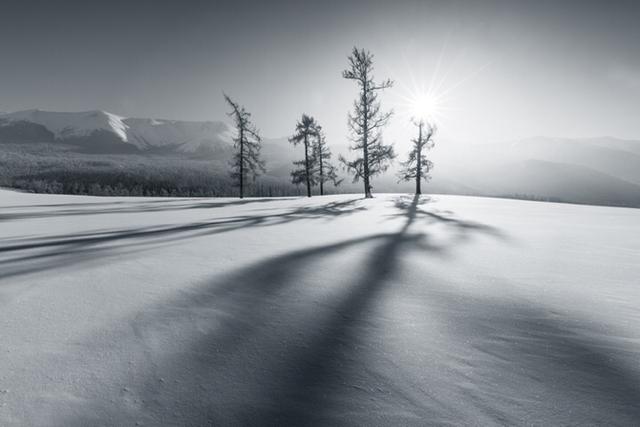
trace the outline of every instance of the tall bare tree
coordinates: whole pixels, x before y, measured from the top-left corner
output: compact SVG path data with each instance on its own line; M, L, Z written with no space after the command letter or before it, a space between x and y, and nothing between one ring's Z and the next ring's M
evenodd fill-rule
M329 181L333 182L334 186L338 186L343 180L338 178L337 171L334 165L330 161L332 154L326 142L326 137L320 125L316 125L316 132L315 148L314 152L318 171L318 178L320 189L320 195L324 195L324 183Z
M265 168L264 161L260 160L261 138L257 129L251 121L251 114L225 94L224 96L225 100L232 110L228 114L233 120L237 131L237 135L234 139L234 147L237 151L233 158L231 166L232 170L231 175L233 179L237 180L239 187L239 197L243 199L246 182L250 176L253 180L261 173L265 173Z
M291 172L292 180L294 184L306 183L307 196L311 198L311 186L316 184L315 163L315 158L312 144L313 142L312 138L317 137L317 124L313 117L303 114L301 120L297 122L294 135L289 138L289 141L295 145L302 143L304 146L304 160L292 162L299 167Z
M388 168L390 162L395 156L393 145L384 145L381 135L381 129L388 123L393 111L383 112L378 97L378 92L384 89L392 87L393 83L389 78L380 83L375 83L373 76L373 55L368 51L354 47L352 53L348 58L349 64L347 69L342 74L345 79L355 80L360 90L359 97L355 100L353 111L349 114L348 123L351 133L351 139L353 143L349 149L362 152L361 156L350 162L343 157L339 157L341 161L354 177L353 181L357 182L362 179L364 184L365 197L372 198L370 179Z
M426 151L430 150L434 145L433 137L437 129L435 125L428 123L423 120L413 121L414 125L418 128L418 134L417 138L411 140L412 146L407 160L401 163L401 168L399 172L399 178L403 181L409 181L415 179L416 186L415 195L421 195L421 180L429 181L430 177L429 173L433 168L433 162L426 157Z

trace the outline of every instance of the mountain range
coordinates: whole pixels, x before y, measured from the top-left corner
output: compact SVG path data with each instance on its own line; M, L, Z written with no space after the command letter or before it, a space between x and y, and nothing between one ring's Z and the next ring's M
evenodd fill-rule
M640 141L625 140L608 137L575 139L546 137L534 137L512 142L474 144L436 140L436 148L428 154L436 166L432 174L433 178L424 191L442 193L525 198L591 204L640 207ZM17 144L42 143L72 147L72 151L97 155L118 154L145 156L149 154L168 154L199 159L215 159L220 164L226 164L233 152L232 130L222 121L199 122L144 118L127 118L99 110L75 113L28 110L11 113L0 113L0 142ZM269 175L284 181L288 180L291 163L301 154L288 143L286 138L272 138L263 141L263 156L267 162ZM381 192L411 191L412 183L398 183L395 174L397 163L387 174L374 179L374 190ZM360 191L360 184L352 184L348 178L340 191Z
M38 110L26 110L17 112L0 114L0 141L25 142L59 142L77 146L84 152L105 153L169 151L184 153L213 153L228 150L232 143L229 129L225 123L212 121L202 122L154 119L146 118L126 118L107 112L99 110L83 112L53 112Z

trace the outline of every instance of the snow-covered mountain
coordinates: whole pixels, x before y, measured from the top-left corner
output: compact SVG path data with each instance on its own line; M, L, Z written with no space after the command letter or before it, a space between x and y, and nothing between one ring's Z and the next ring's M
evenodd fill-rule
M232 143L228 127L225 123L212 121L202 122L141 118L126 118L107 112L98 110L82 112L54 112L38 110L26 110L17 112L0 114L0 141L9 142L62 142L78 145L89 151L136 151L165 150L188 153L214 152L228 149Z

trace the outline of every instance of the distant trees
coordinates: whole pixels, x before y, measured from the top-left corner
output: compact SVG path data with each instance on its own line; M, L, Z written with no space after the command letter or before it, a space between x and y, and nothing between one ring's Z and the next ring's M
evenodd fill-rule
M378 84L373 81L373 55L368 51L354 47L352 53L348 58L349 64L347 69L343 71L342 76L346 79L355 80L359 87L360 91L359 97L354 101L354 111L348 115L348 125L350 129L353 144L350 149L356 151L361 151L361 156L351 162L340 156L340 160L353 175L355 183L361 179L364 183L365 198L372 197L371 191L370 178L386 170L395 155L392 145L385 145L382 140L381 129L388 123L393 111L383 112L378 97L378 92L384 89L392 87L393 83L389 78Z
M342 181L342 179L338 179L336 167L330 162L332 154L326 142L326 138L321 126L317 125L316 128L316 137L314 149L315 159L317 163L318 171L318 180L320 188L320 195L324 195L324 182L331 181L337 187Z
M295 134L288 139L293 145L304 144L304 160L293 162L298 168L291 172L292 182L295 184L306 183L307 196L311 198L311 186L316 184L315 168L316 160L312 144L312 138L318 136L317 128L317 124L314 118L303 113L301 120L297 122L295 129Z
M265 172L264 162L260 159L261 137L256 128L250 119L251 115L244 107L234 102L229 96L224 95L225 100L232 110L228 114L233 120L237 131L237 135L234 139L234 147L237 151L234 156L231 164L232 168L231 177L238 182L239 190L239 197L243 199L245 184L248 178L251 177L255 180L258 175Z
M401 168L399 172L399 178L403 181L409 181L415 179L416 185L415 195L421 195L421 180L429 181L430 177L429 173L433 168L433 162L426 158L426 151L434 147L433 137L437 129L435 125L428 123L422 120L412 122L418 129L418 135L416 139L411 139L412 145L407 161L401 163Z

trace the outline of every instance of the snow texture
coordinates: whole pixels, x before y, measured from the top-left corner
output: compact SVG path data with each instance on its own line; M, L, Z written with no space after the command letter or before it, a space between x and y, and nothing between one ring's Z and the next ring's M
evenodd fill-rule
M453 196L378 195L374 200L348 195L297 199L182 199L110 198L38 195L0 191L0 426L181 425L639 425L640 421L640 287L640 217L639 210Z

